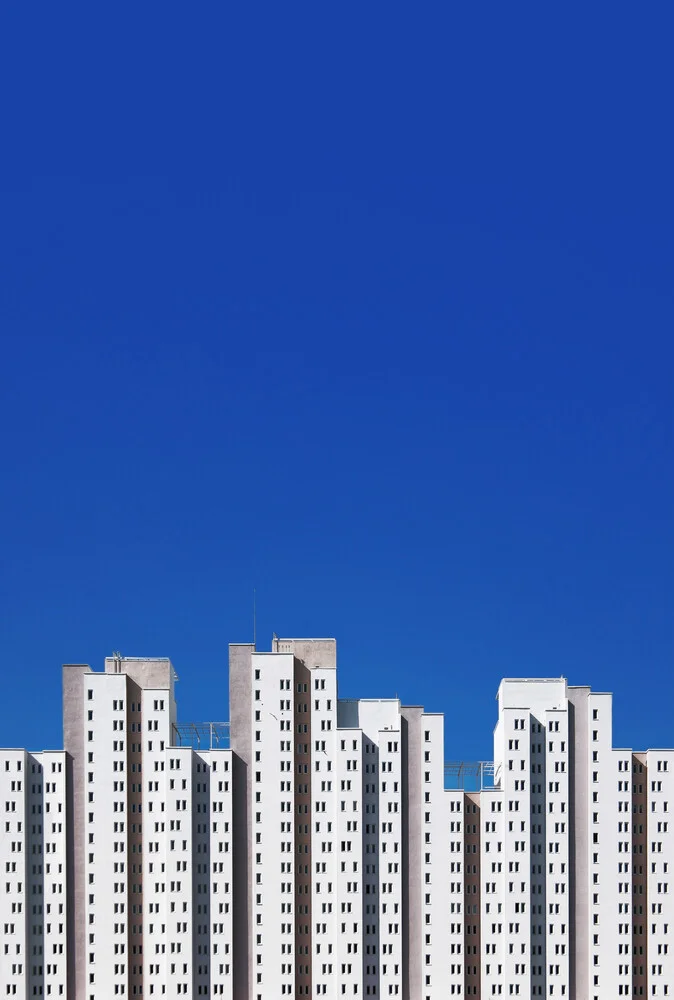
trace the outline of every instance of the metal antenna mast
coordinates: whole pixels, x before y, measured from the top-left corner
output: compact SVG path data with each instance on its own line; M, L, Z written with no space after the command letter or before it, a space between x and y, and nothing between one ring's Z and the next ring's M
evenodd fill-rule
M256 649L256 589L254 586L253 591L253 644Z

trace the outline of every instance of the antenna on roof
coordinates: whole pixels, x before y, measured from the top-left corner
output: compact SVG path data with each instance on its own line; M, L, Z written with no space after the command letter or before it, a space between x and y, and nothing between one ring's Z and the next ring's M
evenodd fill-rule
M253 591L253 643L255 649L256 647L256 589L254 586Z

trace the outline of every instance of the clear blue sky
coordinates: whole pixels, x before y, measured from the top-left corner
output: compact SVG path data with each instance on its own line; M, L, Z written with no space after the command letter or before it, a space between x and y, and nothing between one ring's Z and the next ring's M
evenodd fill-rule
M2 8L0 67L0 421L1 743L38 749L60 744L60 664L79 660L100 668L105 654L170 655L179 673L179 708L182 719L227 718L227 643L252 638L252 589L257 587L259 644L268 649L271 634L338 637L342 696L393 696L447 713L447 756L489 757L500 676L559 676L615 693L615 737L618 745L674 745L673 607L674 162L672 132L672 5L424 4L16 4Z

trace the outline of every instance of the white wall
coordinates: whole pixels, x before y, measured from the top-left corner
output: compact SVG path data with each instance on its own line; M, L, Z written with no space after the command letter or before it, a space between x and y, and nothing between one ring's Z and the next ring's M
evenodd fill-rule
M214 750L207 755L210 760L210 794L211 798L210 833L211 883L210 906L211 995L231 1000L233 993L233 919L232 896L233 874L232 826L232 753L228 750Z
M674 995L674 881L672 877L674 860L674 750L655 750L647 752L647 772L633 774L633 781L647 783L647 817L636 817L647 824L649 856L647 898L644 902L643 922L645 935L635 935L633 943L638 948L645 945L645 953L636 955L633 961L646 964L653 996Z
M347 919L340 912L346 886L340 871L341 864L353 866L353 861L340 855L337 833L338 803L343 797L339 789L338 780L336 670L328 668L315 667L302 673L302 685L307 677L309 711L311 718L311 830L312 946L312 983L314 996L337 997L337 942L341 925ZM359 748L352 755L356 760L359 755ZM361 770L352 776L357 780ZM298 954L297 961L303 962Z
M334 965L333 988L336 996L339 987L339 995L363 996L363 965L373 960L372 950L377 942L376 919L365 913L364 874L366 865L376 864L377 818L364 815L364 786L368 787L367 797L371 800L370 788L378 784L378 769L374 745L364 744L362 732L358 729L338 731L336 742L336 772L337 800L334 843L338 858L337 891L337 912L338 930L334 939ZM354 801L358 804L355 811L346 807ZM365 926L374 927L374 932L366 935ZM363 823L362 829L354 830L354 822ZM371 875L368 881L372 886L377 875ZM368 907L372 902L368 894ZM364 853L365 842L369 849Z
M253 997L265 997L271 988L277 996L294 995L294 920L295 904L294 851L296 823L311 825L312 814L295 815L294 805L295 767L295 744L309 745L309 734L297 734L295 720L294 659L292 654L257 654L252 655L253 683L252 713L253 751L252 771L253 895ZM303 752L297 758L311 758Z
M86 965L87 997L95 999L103 988L112 996L127 995L129 954L129 923L131 919L128 900L129 863L128 840L132 819L127 810L128 782L127 760L130 742L137 744L143 737L135 730L140 724L141 712L129 710L126 677L122 674L91 674L83 675L82 723L84 734L84 826L84 842L86 846L85 875ZM133 824L137 826L142 817L133 815Z
M42 995L65 996L67 984L67 913L68 909L66 799L66 764L64 751L53 751L33 755L33 759L41 768L41 787L31 799L37 810L42 811L42 836L37 839L35 855L31 852L31 866L43 869L33 875L31 881L39 891L40 900L30 898L31 948L31 968L43 970L31 978L31 994L33 986L42 987Z
M2 813L0 832L0 875L2 879L0 897L0 995L16 997L24 1000L27 995L29 959L28 944L33 914L27 914L28 898L25 890L29 860L27 853L27 786L30 782L30 776L27 772L28 755L23 750L2 750L0 754L0 806Z

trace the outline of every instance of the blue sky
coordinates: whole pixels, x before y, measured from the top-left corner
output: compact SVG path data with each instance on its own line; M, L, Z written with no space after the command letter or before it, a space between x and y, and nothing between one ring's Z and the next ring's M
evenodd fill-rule
M393 696L447 713L447 757L488 758L501 676L559 676L614 692L616 744L672 747L673 473L672 430L674 209L671 122L670 6L306 4L121 5L7 5L2 12L0 210L0 411L3 461L0 482L0 632L3 682L2 743L38 749L60 745L60 663L101 661L115 648L127 655L170 655L179 673L179 709L182 719L227 718L227 643L252 637L252 590L257 589L258 644L267 649L272 634L338 637L342 696Z

